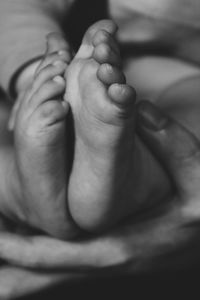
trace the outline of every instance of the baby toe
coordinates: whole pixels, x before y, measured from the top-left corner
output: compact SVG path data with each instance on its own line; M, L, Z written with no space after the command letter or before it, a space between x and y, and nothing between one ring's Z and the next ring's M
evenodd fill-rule
M110 20L102 20L97 22L88 28L83 37L81 45L75 57L78 58L84 59L88 59L92 56L94 48L93 43L93 39L95 35L98 31L103 30L111 34L113 34L116 32L117 28L114 22Z
M111 20L103 20L96 22L96 23L89 27L84 36L82 42L86 44L92 44L93 37L94 37L96 33L100 30L103 30L111 34L115 34L117 30L117 25Z
M102 43L105 43L109 45L114 52L119 55L120 54L119 47L113 35L104 30L99 30L95 35L93 39L93 46L95 47Z
M105 84L110 85L114 83L118 83L122 84L126 82L126 81L125 77L123 73L120 69L109 64L102 64L101 66L100 64L98 71L97 70L97 75L98 79L104 83Z
M108 94L112 100L115 104L121 107L128 107L134 105L136 100L136 93L134 89L130 86L126 84L122 84L114 83L116 84L112 84L108 89Z
M112 49L109 45L105 43L102 43L100 44L94 48L93 54L93 58L99 63L101 64L106 63L108 63L118 67L121 67L121 59L119 55L115 52Z

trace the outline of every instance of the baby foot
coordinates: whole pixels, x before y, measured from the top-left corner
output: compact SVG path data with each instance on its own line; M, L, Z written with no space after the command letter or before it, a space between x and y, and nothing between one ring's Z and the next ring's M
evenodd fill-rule
M75 149L73 167L69 183L69 206L71 214L77 224L82 228L89 230L100 230L111 225L134 210L136 205L132 200L133 182L136 176L134 167L136 155L135 152L134 131L135 117L134 113L135 91L125 83L125 78L120 68L121 62L118 47L114 38L116 27L111 21L100 21L94 25L86 32L79 50L67 70L67 88L65 98L69 103L71 107L74 121L75 139Z
M66 119L68 112L68 103L64 101L63 96L65 89L65 82L63 75L67 67L67 62L68 56L63 49L60 54L56 53L49 54L44 61L42 66L36 75L32 86L26 94L21 104L18 112L14 131L16 151L16 162L21 186L22 196L21 198L23 202L21 206L24 208L25 221L32 225L60 238L68 238L72 236L76 230L74 225L68 212L66 202L69 165L67 157L67 128Z

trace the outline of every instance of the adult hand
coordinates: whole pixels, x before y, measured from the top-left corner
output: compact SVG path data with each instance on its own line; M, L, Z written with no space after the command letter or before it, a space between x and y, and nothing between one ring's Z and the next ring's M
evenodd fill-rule
M174 183L175 193L169 200L158 207L125 224L121 224L116 228L105 234L97 237L73 241L59 241L49 237L39 236L28 237L10 233L0 233L0 253L1 257L12 264L35 269L51 270L52 274L48 273L46 275L51 284L58 282L58 278L54 278L55 272L60 270L68 272L73 269L75 275L84 274L88 276L93 271L103 271L108 274L109 267L118 274L135 273L162 268L174 268L199 262L199 232L198 224L200 216L200 143L188 130L165 115L149 102L142 102L138 108L139 117L138 128L140 134L148 143L152 150L165 166ZM40 288L47 286L46 281ZM25 289L20 289L21 296ZM34 272L35 280L38 272ZM69 281L70 277L65 279Z

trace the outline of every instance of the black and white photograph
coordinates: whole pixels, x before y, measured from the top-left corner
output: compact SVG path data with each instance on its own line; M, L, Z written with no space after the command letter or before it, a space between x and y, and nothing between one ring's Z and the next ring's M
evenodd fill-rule
M195 299L199 292L200 264L200 0L0 0L0 300L16 300L137 299Z

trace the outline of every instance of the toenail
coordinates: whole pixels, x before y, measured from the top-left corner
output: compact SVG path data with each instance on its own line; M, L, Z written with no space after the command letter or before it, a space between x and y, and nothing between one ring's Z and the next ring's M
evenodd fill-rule
M62 85L65 84L65 81L63 77L59 76L56 76L53 78L53 82L54 81L57 83Z

